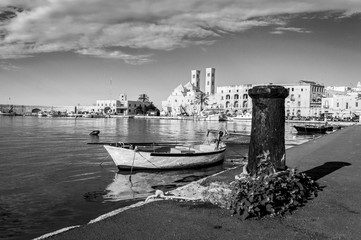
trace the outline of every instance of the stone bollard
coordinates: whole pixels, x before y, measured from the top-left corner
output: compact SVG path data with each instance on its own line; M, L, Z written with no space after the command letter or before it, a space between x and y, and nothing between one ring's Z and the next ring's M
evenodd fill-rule
M276 171L286 170L285 155L285 99L289 94L287 89L281 86L273 85L266 86L257 86L250 89L248 93L252 100L252 118L251 137L249 151L247 170L251 175L257 174L257 166L262 158L266 157L266 160L272 163Z

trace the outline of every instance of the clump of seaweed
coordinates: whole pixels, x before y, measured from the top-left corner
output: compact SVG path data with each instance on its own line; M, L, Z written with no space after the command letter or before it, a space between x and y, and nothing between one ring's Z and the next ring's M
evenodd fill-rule
M257 167L257 173L252 176L246 173L242 173L241 176L236 176L236 180L230 185L231 191L227 198L229 199L227 207L231 210L232 214L239 216L240 219L244 220L253 217L261 218L268 215L273 216L282 215L288 212L290 213L299 207L304 205L307 201L317 196L319 191L322 190L318 183L314 181L304 173L297 173L295 169L288 169L284 171L276 172L272 163L264 159L260 161Z

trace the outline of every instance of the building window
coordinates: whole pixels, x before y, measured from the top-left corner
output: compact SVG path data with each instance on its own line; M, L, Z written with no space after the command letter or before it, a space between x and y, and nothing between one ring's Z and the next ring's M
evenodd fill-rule
M247 94L243 94L243 99L248 99L248 95Z
M210 73L207 73L208 78L210 75Z
M325 103L324 108L329 108L329 101L327 100L325 100Z
M339 103L337 103L337 107L339 107Z
M235 101L234 106L236 108L238 108L238 101Z
M292 88L292 91L294 91L294 88Z
M207 85L208 87L210 82L208 81L207 81Z
M242 108L247 108L248 106L248 105L247 101L244 101L242 106L244 107Z
M237 94L235 94L234 97L234 99L239 99L239 95Z
M226 103L226 108L229 108L230 106L230 102L228 100Z
M223 98L225 97L221 96L221 100L225 99Z
M230 99L230 95L226 95L226 99Z
M358 102L357 103L356 101L355 106L358 107Z
M299 107L301 106L301 102L299 100L298 103L297 103Z
M193 73L193 78L195 78L195 75Z
M303 92L303 88L301 88L301 92Z
M346 109L348 109L348 103L346 103Z

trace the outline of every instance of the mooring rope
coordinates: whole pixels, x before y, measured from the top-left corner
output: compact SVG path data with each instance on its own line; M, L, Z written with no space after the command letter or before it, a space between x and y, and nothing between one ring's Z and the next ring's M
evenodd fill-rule
M159 167L155 165L155 164L150 161L140 153L137 149L137 147L135 147L134 150L134 152L132 164L130 173L129 180L131 183L132 185L132 181L131 179L134 166L135 158L136 153L137 153L142 157L148 162L154 166L154 167L159 168Z
M108 154L102 161L99 165L102 167L103 162L105 162L105 160L111 155Z
M145 203L149 203L150 202L158 199L159 200L180 200L189 201L198 202L204 200L201 198L183 197L174 196L170 196L164 195L164 192L160 190L156 190L155 194L147 197L145 201Z
M153 163L145 157L139 152L136 152L148 162L154 166L154 167L159 168L158 166Z
M136 146L134 149L134 152L132 164L130 173L129 180L131 184L131 188L132 186L132 182L131 178L134 165L135 156L137 148Z

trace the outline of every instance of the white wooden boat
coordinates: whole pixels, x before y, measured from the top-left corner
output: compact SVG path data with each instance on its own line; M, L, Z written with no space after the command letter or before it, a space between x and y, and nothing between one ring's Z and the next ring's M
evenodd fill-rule
M112 158L119 170L130 169L145 169L162 170L181 169L205 167L206 166L222 162L224 159L226 148L225 144L220 139L221 135L217 140L211 143L207 143L191 145L183 144L137 143L130 144L120 143L113 145L103 145Z

